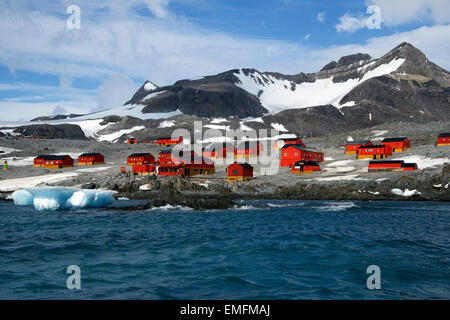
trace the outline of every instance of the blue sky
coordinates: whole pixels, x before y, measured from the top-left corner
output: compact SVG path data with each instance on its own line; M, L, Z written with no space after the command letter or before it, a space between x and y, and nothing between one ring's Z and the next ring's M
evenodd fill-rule
M25 120L36 116L62 112L73 113L84 113L121 105L147 79L159 85L170 84L177 80L221 72L232 68L253 67L262 71L276 71L289 74L318 71L323 65L344 55L360 52L368 53L375 57L379 57L403 41L407 41L418 47L433 61L449 70L450 34L450 0L374 0L352 1L274 0L106 0L102 1L70 0L0 0L0 107L3 111L0 121ZM66 26L67 15L66 8L70 5L79 5L81 12L81 29L69 30ZM367 19L372 15L366 11L369 6L376 6L381 14L379 28L367 28Z

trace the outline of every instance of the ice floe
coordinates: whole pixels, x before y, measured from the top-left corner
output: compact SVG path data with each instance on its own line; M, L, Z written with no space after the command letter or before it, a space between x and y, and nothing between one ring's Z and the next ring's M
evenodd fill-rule
M33 205L37 211L50 211L76 209L95 208L101 208L106 207L114 202L113 195L118 192L114 191L104 190L88 190L71 188L55 187L46 187L44 188L31 188L23 189L13 192L12 197L15 205L21 206L28 205Z

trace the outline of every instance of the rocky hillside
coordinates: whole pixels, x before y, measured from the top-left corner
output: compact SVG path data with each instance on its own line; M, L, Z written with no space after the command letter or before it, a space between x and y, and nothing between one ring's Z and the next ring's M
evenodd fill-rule
M240 118L257 117L293 109L299 110L287 112L302 118L308 112L307 108L321 106L313 112L315 117L326 118L333 123L342 121L352 124L356 121L365 125L369 124L369 112L375 124L394 120L409 120L413 122L430 121L450 116L449 109L450 88L449 72L430 62L422 52L408 43L402 43L385 55L378 59L374 59L368 55L360 53L344 57L329 63L316 73L288 75L271 72L263 72L253 69L236 69L194 80L181 80L172 85L159 88L153 85L151 90L146 90L147 83L143 85L127 104L143 105L143 114L180 111L184 114L202 117L236 117Z

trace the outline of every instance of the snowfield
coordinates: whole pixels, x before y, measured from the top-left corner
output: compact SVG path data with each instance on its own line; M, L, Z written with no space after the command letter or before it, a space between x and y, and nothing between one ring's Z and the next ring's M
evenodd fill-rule
M352 104L350 103L339 105L340 101L347 93L366 80L396 71L403 63L406 59L394 59L387 64L381 65L374 69L367 72L360 81L358 78L350 79L344 82L333 83L333 77L322 79L318 79L313 83L305 82L300 84L296 84L288 80L280 80L270 75L265 75L255 72L245 75L242 69L234 75L240 80L236 85L254 95L259 97L262 104L271 113L279 112L283 110L295 108L305 108L315 106L330 104L338 108ZM294 90L291 90L292 86Z
M97 136L97 140L102 141L116 142L122 135L131 133L137 131L145 129L145 126L137 126L130 129L125 129L117 131L111 134L105 135Z

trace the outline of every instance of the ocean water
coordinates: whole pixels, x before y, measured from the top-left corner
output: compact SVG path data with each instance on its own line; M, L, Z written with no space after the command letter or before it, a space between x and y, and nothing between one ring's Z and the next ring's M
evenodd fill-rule
M404 202L270 201L245 201L242 208L223 211L193 211L188 208L162 208L139 212L125 212L111 209L58 212L37 212L31 207L16 207L11 203L0 203L0 299L450 299L450 203ZM65 272L69 265L78 265L81 271L81 290L69 290L65 284L69 275ZM381 290L369 290L365 284L370 275L365 272L369 265L378 265L381 271Z

